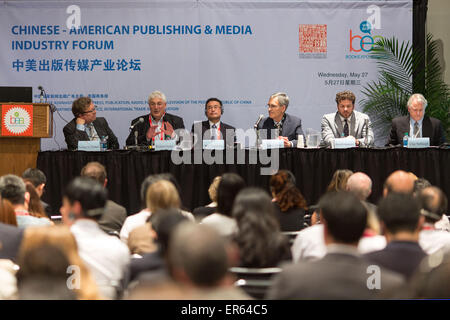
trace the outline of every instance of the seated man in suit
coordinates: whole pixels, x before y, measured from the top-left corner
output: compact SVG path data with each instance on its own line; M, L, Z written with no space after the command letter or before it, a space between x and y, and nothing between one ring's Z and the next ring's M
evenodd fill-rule
M333 113L325 114L322 119L321 123L322 145L328 146L330 147L333 140L337 138L352 136L356 139L356 146L371 146L374 142L374 135L369 117L365 114L354 110L354 106L356 98L352 92L347 90L336 94L337 112Z
M297 145L297 139L298 135L304 135L302 130L301 119L286 113L286 110L289 104L289 98L286 93L279 92L270 96L268 104L268 109L269 117L263 118L258 125L258 129L262 129L260 137L262 139L281 139L284 143L284 147L293 147ZM275 131L275 136L272 136L272 131Z
M167 103L166 96L161 91L153 91L148 98L148 102L150 109L150 114L136 118L131 122L131 126L134 126L126 140L126 146L135 145L136 141L138 145L153 145L155 140L168 140L177 139L177 136L174 130L179 129L185 129L183 119L177 116L165 112Z
M235 129L234 127L223 122L221 122L221 116L224 111L222 101L217 98L209 98L205 104L205 114L208 120L201 122L197 122L192 125L191 133L196 134L199 139L201 145L201 139L220 140L224 140L225 144L229 146L234 146L235 138Z
M443 128L440 120L424 115L427 105L427 101L422 94L417 93L410 96L407 104L409 115L397 117L392 120L392 126L389 139L387 145L397 145L401 144L405 133L408 133L409 137L430 137L430 146L438 146L446 142Z
M79 141L97 141L101 139L102 136L107 137L108 145L108 149L119 149L119 144L117 138L109 126L105 118L96 116L96 108L90 97L80 97L73 102L72 107L72 112L75 118L66 125L63 129L66 143L69 150L77 150Z

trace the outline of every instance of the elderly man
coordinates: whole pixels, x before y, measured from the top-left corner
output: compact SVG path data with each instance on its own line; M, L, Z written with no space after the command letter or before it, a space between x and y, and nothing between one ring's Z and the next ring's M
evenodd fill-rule
M409 173L401 170L397 170L390 174L386 180L383 187L383 197L385 197L391 193L397 193L412 194L414 189L414 177Z
M395 118L392 121L392 126L389 139L387 145L397 145L401 144L405 133L408 133L409 137L430 137L430 146L437 146L445 142L445 137L443 128L440 120L430 117L424 115L428 103L424 96L417 93L410 96L407 104L409 115Z
M119 144L117 138L109 126L105 118L96 116L96 108L90 97L80 97L73 102L72 107L72 112L75 118L67 124L63 129L66 143L69 150L77 150L79 141L98 141L103 137L107 137L108 144L107 145L108 149L119 149Z
M148 102L150 109L150 114L136 118L131 123L132 129L126 141L127 146L135 144L137 138L137 145L153 145L155 140L169 140L176 139L175 129L185 129L183 119L177 116L165 112L167 103L166 96L161 91L153 91L148 98Z
M269 116L261 120L258 125L258 129L265 129L266 131L262 133L261 138L274 139L281 139L284 143L284 147L293 147L297 145L297 139L298 135L303 135L301 119L286 113L286 110L289 104L289 98L286 93L279 92L270 96L268 104L267 103ZM271 135L275 132L275 136Z
M365 114L354 110L354 106L356 98L354 94L350 91L344 91L336 93L337 112L333 113L325 114L322 119L321 123L322 145L331 146L333 139L338 138L352 136L356 139L356 146L371 146L374 142L374 135L369 117Z

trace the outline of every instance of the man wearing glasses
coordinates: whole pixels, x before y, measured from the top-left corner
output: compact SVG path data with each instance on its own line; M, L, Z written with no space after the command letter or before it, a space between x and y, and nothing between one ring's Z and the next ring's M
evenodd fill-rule
M221 117L224 111L222 101L217 98L209 98L205 104L205 114L208 120L200 122L195 122L192 126L191 133L195 133L199 139L198 141L201 141L201 139L216 140L224 140L225 145L234 146L235 138L235 128L221 121Z
M108 149L118 149L119 147L118 139L110 128L105 118L96 116L96 108L90 97L80 97L73 102L72 107L72 112L75 118L67 124L63 129L66 143L69 150L76 150L78 147L78 141L100 141L103 136L107 139Z
M135 145L136 141L138 145L153 145L155 140L168 140L177 139L177 136L174 130L179 129L185 129L183 119L177 116L165 112L166 108L166 96L161 91L153 91L148 98L148 102L150 109L150 114L136 118L131 121L131 125L132 129L126 141L126 146Z
M268 104L268 109L269 117L263 118L258 125L258 129L265 129L266 131L262 131L260 137L263 139L278 139L283 140L285 148L293 147L297 145L297 139L298 135L304 135L302 130L301 119L286 113L286 110L289 104L289 98L286 93L279 92L270 96Z

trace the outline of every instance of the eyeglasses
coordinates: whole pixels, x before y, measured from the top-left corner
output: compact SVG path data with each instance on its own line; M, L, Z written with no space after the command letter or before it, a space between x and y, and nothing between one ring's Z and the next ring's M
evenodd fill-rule
M83 112L85 114L95 112L97 110L97 106L94 105L94 108L91 110Z
M160 107L164 105L164 104L165 103L161 102L156 103L152 102L148 104L152 107L156 106Z
M216 106L207 106L206 110L207 109L208 110L213 110L222 108L219 106L214 105Z
M269 104L266 106L270 109L272 109L280 107L279 105Z

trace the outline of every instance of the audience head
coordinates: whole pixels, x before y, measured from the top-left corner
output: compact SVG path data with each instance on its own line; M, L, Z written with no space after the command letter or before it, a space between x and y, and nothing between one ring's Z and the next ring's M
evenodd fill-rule
M367 211L359 199L354 194L347 192L340 191L336 192L329 192L322 196L318 205L320 209L321 221L323 221L325 232L324 231L326 244L335 243L341 243L345 244L356 245L363 234L367 223Z
M107 181L107 174L106 169L101 163L94 161L95 162L90 162L85 165L82 169L81 172L81 176L84 177L88 177L92 178L97 181L103 186L106 187Z
M167 253L168 248L170 239L175 229L179 224L189 220L181 214L179 210L172 208L170 209L162 209L157 211L156 214L150 217L151 225L157 236L156 240L158 244L160 251L163 256Z
M364 173L362 172L356 172L349 177L347 181L346 187L347 191L348 191L354 194L361 200L365 200L370 196L372 189L372 181L370 177Z
M329 184L326 191L328 192L333 191L345 191L348 178L354 173L350 170L346 169L340 169L335 171Z
M31 182L36 189L39 195L41 198L47 181L45 174L40 170L36 168L28 168L23 172L22 177L23 179Z
M245 187L245 183L243 179L238 175L234 173L224 173L218 187L217 194L218 212L223 215L227 216L231 216L232 214L233 203L235 198L242 188L243 189Z
M28 206L29 196L28 192L26 191L26 187L25 183L21 178L17 176L12 174L8 174L0 177L0 196L4 199L9 200L13 206L22 205Z
M381 199L379 203L377 212L384 226L386 235L395 235L399 233L406 233L413 234L418 232L420 226L419 223L421 222L420 215L420 207L418 202L411 194L397 193L389 193L386 197Z
M301 193L298 189L295 184L295 178L291 171L287 170L280 170L275 174L271 176L270 181L270 188L272 195L276 200L282 212L284 212L292 208L300 208L307 209L306 201Z
M84 218L96 220L100 219L103 213L107 198L107 192L105 188L96 181L90 178L84 177L77 177L69 183L63 196L63 206L61 207L61 211L63 222L70 225L77 219Z
M179 195L181 194L180 190L181 190L176 179L173 174L169 173L164 173L160 174L154 174L150 175L143 181L141 185L140 194L142 202L143 207L147 207L147 192L149 187L154 183L161 180L165 180L169 181L175 186L177 190Z
M413 192L414 196L418 196L421 191L426 188L432 186L430 182L427 180L423 178L419 178L414 181L414 185Z
M26 182L26 189L29 195L28 211L32 216L41 217L47 217L43 206L41 202L38 194L35 188L31 182Z
M430 186L425 188L419 193L418 198L421 204L422 209L421 212L424 217L426 222L433 223L439 221L446 212L448 204L448 200L446 196L442 191L442 190L434 186Z
M8 200L4 199L0 199L0 223L8 224L10 225L17 226L17 221L14 209L10 202Z
M414 177L407 172L400 170L398 170L389 175L384 184L383 197L392 192L408 194L412 194L414 186L414 181L415 181Z
M208 190L208 193L211 201L217 203L217 192L219 184L221 180L221 176L216 176L213 180Z
M170 272L175 281L195 287L208 288L219 286L226 275L228 270L228 258L226 241L215 229L203 224L197 224L190 222L182 222L175 230L169 242L168 263Z
M181 203L179 195L177 190L173 183L169 181L165 180L160 180L152 184L151 184L147 191L146 200L147 198L147 207L151 212L156 213L159 209L180 208Z

